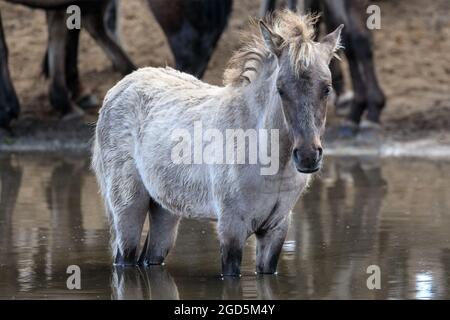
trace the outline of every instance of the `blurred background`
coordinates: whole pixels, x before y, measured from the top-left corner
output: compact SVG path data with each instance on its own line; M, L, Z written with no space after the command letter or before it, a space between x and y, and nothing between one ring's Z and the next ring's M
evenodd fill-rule
M450 129L450 87L449 83L450 69L450 25L449 21L450 5L447 0L436 0L426 3L421 0L383 0L366 3L378 5L381 9L381 29L370 32L373 39L373 52L378 82L386 97L386 104L381 116L384 131L391 137L410 139L432 136L436 139L444 139ZM54 116L49 99L48 83L43 75L41 64L47 45L47 26L45 12L1 1L0 5L6 40L9 50L9 66L12 80L22 108L20 119L48 120ZM146 0L119 1L118 27L122 46L137 67L152 66L176 66L167 38L155 18ZM260 17L263 0L243 0L233 2L228 23L213 52L202 79L213 84L221 84L223 71L233 51L239 47L240 32L246 29L249 17ZM104 52L82 27L78 59L79 77L85 91L95 94L100 104L105 92L123 77L115 71ZM86 121L95 121L97 108L86 109ZM342 55L347 90L351 88L344 55ZM334 108L330 108L330 125L336 124ZM148 2L161 3L169 8L169 2L152 0ZM284 1L277 1L277 7L284 6ZM163 9L157 9L162 16Z

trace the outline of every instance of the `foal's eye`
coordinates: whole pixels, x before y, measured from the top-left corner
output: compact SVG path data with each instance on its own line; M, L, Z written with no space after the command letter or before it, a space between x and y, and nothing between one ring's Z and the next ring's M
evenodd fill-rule
M278 86L277 90L280 96L283 96L284 95L284 91L280 88Z
M327 86L324 88L323 95L325 98L331 95L331 94L333 90L331 85L330 85L328 86Z

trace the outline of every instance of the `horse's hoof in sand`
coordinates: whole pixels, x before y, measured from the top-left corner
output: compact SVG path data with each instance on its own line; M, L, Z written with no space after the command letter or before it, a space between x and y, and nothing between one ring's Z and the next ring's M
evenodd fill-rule
M343 121L341 125L339 126L338 131L339 138L350 139L356 136L356 135L358 131L358 125L352 121L346 120L347 121Z
M360 125L357 137L357 140L361 142L370 143L378 143L381 139L381 125L378 123L368 120L363 120Z
M11 127L9 125L7 126L3 126L5 127L0 126L0 140L2 140L2 138L9 139L14 137L15 135Z
M69 121L79 119L83 117L85 113L84 112L81 108L75 105L72 105L72 109L69 113L65 114L62 118L63 121Z
M85 109L90 109L98 107L99 103L99 102L96 96L92 94L87 94L82 96L76 100L76 103L80 108Z

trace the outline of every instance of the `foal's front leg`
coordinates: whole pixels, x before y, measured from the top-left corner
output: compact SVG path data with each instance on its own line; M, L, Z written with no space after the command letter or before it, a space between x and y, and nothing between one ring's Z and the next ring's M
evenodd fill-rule
M219 236L222 265L222 276L240 276L240 269L242 258L243 247L248 236L248 232L246 227L242 220L237 216L230 216L224 215L219 219L218 226L218 232Z
M257 242L256 257L256 273L271 274L277 273L276 272L278 261L287 233L289 224L290 217L286 216L280 221L268 229L262 229L256 233Z

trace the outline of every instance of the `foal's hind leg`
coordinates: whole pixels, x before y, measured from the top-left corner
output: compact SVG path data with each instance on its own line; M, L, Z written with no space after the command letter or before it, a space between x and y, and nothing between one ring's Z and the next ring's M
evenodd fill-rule
M287 234L289 223L289 215L284 218L274 226L266 230L262 230L256 233L257 242L256 259L256 269L257 273L272 274L276 272L278 260Z
M175 243L180 217L173 214L153 201L151 201L150 212L149 214L150 218L150 230L147 236L146 242L138 263L145 265L153 265L162 264L164 260Z
M131 181L118 180L121 185L114 187L109 194L113 194L108 205L112 219L112 226L115 236L113 250L115 250L115 259L114 263L117 265L135 265L143 226L148 211L150 198L141 181Z

